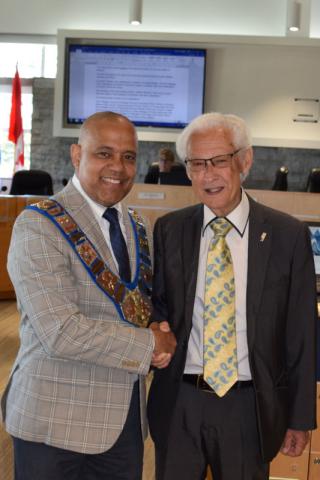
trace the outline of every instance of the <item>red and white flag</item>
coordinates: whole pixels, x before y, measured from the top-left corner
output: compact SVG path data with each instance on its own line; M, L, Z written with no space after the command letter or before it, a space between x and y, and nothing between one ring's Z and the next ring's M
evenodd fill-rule
M24 151L23 130L21 110L21 81L19 76L18 69L16 69L15 77L13 78L12 87L12 103L10 117L10 122L8 139L15 144L15 158L14 171L24 168Z

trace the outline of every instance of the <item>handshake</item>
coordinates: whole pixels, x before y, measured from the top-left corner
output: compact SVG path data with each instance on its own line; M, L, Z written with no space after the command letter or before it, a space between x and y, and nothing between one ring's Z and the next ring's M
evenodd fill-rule
M171 331L168 322L164 321L159 323L157 322L152 322L149 327L153 332L155 341L155 345L151 363L152 366L160 369L165 368L168 366L175 352L176 346L177 344L175 336Z

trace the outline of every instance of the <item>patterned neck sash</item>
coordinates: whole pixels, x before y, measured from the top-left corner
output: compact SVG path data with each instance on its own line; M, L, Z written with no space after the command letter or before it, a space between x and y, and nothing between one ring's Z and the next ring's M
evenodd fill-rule
M145 226L137 213L129 208L129 214L134 233L137 259L135 277L131 283L125 283L106 265L89 239L66 210L56 201L52 199L46 199L36 204L30 205L25 208L34 210L47 217L54 223L71 246L95 283L109 298L114 304L121 319L139 327L147 327L151 312L151 280L152 276L150 254Z

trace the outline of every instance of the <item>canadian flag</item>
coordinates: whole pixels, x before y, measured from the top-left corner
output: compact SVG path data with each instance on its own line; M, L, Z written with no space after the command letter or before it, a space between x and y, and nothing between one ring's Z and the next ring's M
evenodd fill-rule
M10 122L8 139L15 144L15 155L14 172L24 167L24 151L23 130L21 110L21 82L17 68L15 75L13 79L12 88L12 103L10 117Z

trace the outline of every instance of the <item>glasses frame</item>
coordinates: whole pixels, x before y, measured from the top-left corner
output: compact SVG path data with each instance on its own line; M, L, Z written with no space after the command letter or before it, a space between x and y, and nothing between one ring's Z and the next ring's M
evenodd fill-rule
M197 172L206 171L208 167L209 162L213 168L214 167L218 169L222 169L227 168L230 166L234 156L238 154L241 151L249 147L241 147L241 148L235 151L230 153L222 154L206 159L190 159L186 158L184 163L185 163L187 168L189 168L191 172L192 170L192 162L195 161L200 161L204 162L204 168L201 167ZM222 157L230 157L230 164L222 166L215 163L216 160Z

